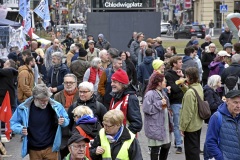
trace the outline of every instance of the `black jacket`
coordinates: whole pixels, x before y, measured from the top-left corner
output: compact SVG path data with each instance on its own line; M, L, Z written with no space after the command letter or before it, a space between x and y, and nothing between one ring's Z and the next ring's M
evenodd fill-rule
M5 69L0 69L0 107L2 103L4 98L7 91L9 91L10 99L11 106L14 106L18 104L15 104L15 100L16 96L15 90L17 86L16 85L16 80L18 73L18 71L16 69L12 68L3 68Z
M77 126L81 127L86 134L94 139L99 133L100 128L101 130L101 125L98 121L97 123L91 124L80 124ZM80 134L78 130L75 128L74 128L72 132L72 134Z
M137 92L132 88L131 84L129 87L122 92L117 94L115 94L111 93L111 94L113 97L114 103L118 103L117 102L122 100L122 99L125 95L129 94L128 105L127 109L127 113L126 118L129 123L128 128L132 133L136 134L136 133L141 131L142 127L142 117L140 111L139 101L135 93ZM111 106L110 107L111 109Z
M126 68L127 74L129 78L130 82L131 80L133 85L137 85L137 75L135 67L132 61L128 59L125 60L126 64Z
M127 128L125 126L122 133L122 134L119 138L117 142L113 143L110 144L111 152L111 158L114 160L116 159L117 155L119 152L122 146L124 141L129 140L131 137L129 132ZM140 160L144 159L142 157L140 145L138 140L135 138L130 146L130 147L128 150L129 159L132 160ZM95 138L93 143L90 149L90 154L92 159L95 160L102 160L102 155L96 155L96 149L97 147L102 145L100 139L99 135L98 134Z
M231 43L232 45L232 41L233 35L230 31L228 32L224 31L223 34L222 32L219 38L219 43L223 46L227 43Z
M205 52L202 54L202 58L201 60L203 72L202 78L203 80L207 80L208 79L209 71L210 71L208 67L209 64L213 61L216 56L216 54L214 53L209 53Z
M202 50L205 51L205 47L209 46L212 42L211 41L209 42L204 42L201 46Z
M225 81L228 75L238 75L240 78L240 64L236 63L232 63L229 67L224 69L221 75L221 80L224 85L225 83Z
M69 127L69 128L71 131L74 126L75 128L75 122L74 124L73 116L74 116L72 112L77 106L82 105L88 106L93 112L94 116L97 117L98 121L101 123L102 123L104 114L108 111L107 110L105 106L101 103L96 100L96 96L93 94L92 98L91 98L87 101L86 102L81 100L79 97L78 100L71 105L68 110L68 115L70 120ZM100 108L97 108L98 107Z
M218 93L218 92L215 91L207 85L205 85L203 89L204 91L204 100L208 102L210 107L210 109L212 113L212 114L217 110L219 105L223 103L223 102L221 98Z
M171 69L169 70L165 73L165 78L167 82L167 86L171 86L171 92L169 96L170 105L171 104L180 104L182 103L182 99L184 94L183 92L178 85L177 86L175 82L177 79L178 81L180 77L178 76L176 72Z

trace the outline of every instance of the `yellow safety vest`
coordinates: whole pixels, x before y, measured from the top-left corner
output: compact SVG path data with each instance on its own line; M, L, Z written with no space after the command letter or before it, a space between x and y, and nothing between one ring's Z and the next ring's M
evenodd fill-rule
M102 155L102 160L112 160L111 154L111 150L110 145L105 133L105 129L103 127L99 132L99 133L100 138L101 146L105 151ZM131 136L131 139L130 139L126 141L125 140L120 150L117 155L116 160L129 160L129 158L128 151L135 137L135 133L134 135L130 130L129 132Z

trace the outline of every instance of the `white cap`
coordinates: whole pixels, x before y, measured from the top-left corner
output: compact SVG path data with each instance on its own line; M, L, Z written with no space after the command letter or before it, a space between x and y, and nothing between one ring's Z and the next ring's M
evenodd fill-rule
M225 56L230 56L228 57L232 56L225 51L219 51L218 54L218 56L224 57Z

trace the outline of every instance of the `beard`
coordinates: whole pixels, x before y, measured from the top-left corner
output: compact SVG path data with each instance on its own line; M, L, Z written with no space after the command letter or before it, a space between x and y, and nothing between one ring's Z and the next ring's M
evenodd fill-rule
M48 104L44 103L46 104L41 104L38 100L34 100L34 102L35 106L41 109L45 109L46 108Z

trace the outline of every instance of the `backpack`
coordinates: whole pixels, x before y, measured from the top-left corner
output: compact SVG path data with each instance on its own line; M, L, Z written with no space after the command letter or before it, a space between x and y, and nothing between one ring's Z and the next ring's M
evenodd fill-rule
M209 105L210 104L206 101L203 101L200 97L196 90L192 87L189 87L195 92L196 98L197 96L198 108L198 113L200 118L204 120L209 118L211 115L211 111Z
M234 90L239 90L240 88L240 78L236 75L231 74L227 76L225 80L224 89L226 95L229 91Z

